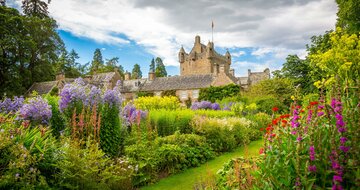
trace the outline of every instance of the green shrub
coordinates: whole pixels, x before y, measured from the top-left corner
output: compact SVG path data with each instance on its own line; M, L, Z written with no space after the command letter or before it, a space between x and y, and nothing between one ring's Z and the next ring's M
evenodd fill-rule
M154 93L152 92L138 92L137 95L137 97L153 97L154 95Z
M251 114L244 117L251 121L253 125L251 125L253 129L251 132L252 135L249 136L253 137L249 139L251 140L255 140L261 138L262 136L261 128L265 129L270 122L271 124L271 116L265 113L260 112L260 113L255 114Z
M155 96L153 97L139 97L139 98L134 100L134 107L135 105L136 109L147 110L164 109L171 110L175 110L180 108L180 103L177 97L173 96L167 96L161 97Z
M216 101L221 100L224 98L229 97L233 97L239 95L240 91L240 86L239 86L235 84L228 84L230 85L216 87L212 86L200 90L199 95L199 101L204 100L210 101L214 103Z
M217 153L230 151L239 145L243 145L249 142L249 135L252 129L251 126L252 122L244 118L221 118L223 119L215 118L208 118L200 116L195 116L192 122L192 125L195 131L195 133L206 138L207 142Z
M203 137L193 134L181 134L178 132L173 135L157 139L156 142L158 145L167 144L176 145L180 147L181 149L182 155L183 153L185 157L186 158L180 162L182 163L179 163L180 168L179 169L181 170L192 167L196 167L210 159L214 157L215 156L214 152L206 141L205 137Z
M51 119L50 120L50 125L52 130L52 134L56 137L59 137L60 135L60 131L63 131L65 128L65 119L62 113L60 112L58 103L59 101L59 97L57 96L47 96L45 97L47 100L49 105L51 105L52 115Z
M179 131L184 134L192 133L193 129L191 126L191 121L195 115L200 115L206 117L222 118L234 116L234 112L229 111L207 110L192 110L187 109L183 110L153 110L149 112L150 124L152 128L156 128L159 136L164 136L171 135L175 133L175 131Z
M102 110L101 118L100 135L100 145L103 151L107 154L113 156L117 156L120 154L121 148L123 144L125 132L126 132L124 128L122 126L120 122L119 113L119 108L116 106L111 106L107 103L103 105Z
M258 110L258 111L270 114L272 113L272 108L276 107L279 108L279 112L283 112L287 111L288 107L284 104L278 99L272 96L265 96L263 97L259 97L254 100L257 106Z
M309 105L310 103L311 102L318 101L320 97L319 98L319 94L311 93L312 94L308 94L302 97L302 103L303 107L305 107Z
M113 160L105 156L105 154L99 147L97 143L93 142L88 138L84 145L81 141L74 141L67 138L62 140L62 146L58 154L59 160L55 165L59 170L55 175L57 186L62 189L132 189L131 176L134 170L134 167L128 164L127 160L121 159Z

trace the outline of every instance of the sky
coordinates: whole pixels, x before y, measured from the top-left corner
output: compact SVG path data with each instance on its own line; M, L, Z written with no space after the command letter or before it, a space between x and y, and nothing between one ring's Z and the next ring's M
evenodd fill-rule
M49 6L50 15L58 22L58 31L68 50L74 49L80 56L78 62L84 64L92 60L94 50L100 47L104 60L119 56L119 62L126 70L131 71L135 63L140 64L143 76L147 76L152 57L161 57L167 69L169 75L179 75L178 53L182 45L187 53L193 47L195 35L200 35L202 43L207 44L212 38L212 32L211 23L214 22L213 39L216 51L224 55L228 49L232 56L232 62L231 67L235 69L236 76L246 76L248 68L254 71L263 71L266 67L273 71L281 68L288 54L296 54L303 59L306 55L305 46L310 43L310 36L318 35L335 28L337 6L334 0L200 0L179 0L175 1L167 0L52 0ZM7 0L8 5L19 9L22 0Z

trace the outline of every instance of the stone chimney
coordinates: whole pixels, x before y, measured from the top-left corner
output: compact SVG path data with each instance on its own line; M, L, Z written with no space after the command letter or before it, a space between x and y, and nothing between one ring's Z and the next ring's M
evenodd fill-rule
M248 69L248 77L250 77L251 73L251 69Z
M56 81L65 80L65 75L62 71L60 74L59 72L56 76Z
M229 71L232 76L235 76L235 71L232 67Z
M124 76L124 80L130 80L131 78L131 73L129 72L125 72Z
M148 75L148 79L151 81L153 81L155 78L156 77L155 72L149 72Z

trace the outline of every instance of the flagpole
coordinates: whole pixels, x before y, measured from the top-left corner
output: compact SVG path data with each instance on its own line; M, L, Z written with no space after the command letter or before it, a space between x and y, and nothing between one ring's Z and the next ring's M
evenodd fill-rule
M214 24L212 20L212 22L212 44L213 42L213 32Z

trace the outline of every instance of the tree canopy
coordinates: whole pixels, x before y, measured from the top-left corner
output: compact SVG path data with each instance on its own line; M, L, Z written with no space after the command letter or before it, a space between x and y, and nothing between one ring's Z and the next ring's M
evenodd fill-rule
M155 60L156 64L155 75L157 77L165 77L167 76L167 72L164 64L163 63L162 59L159 57L158 56Z
M142 77L142 73L140 67L140 65L139 64L135 64L132 70L132 74L131 75L132 79L141 79Z

